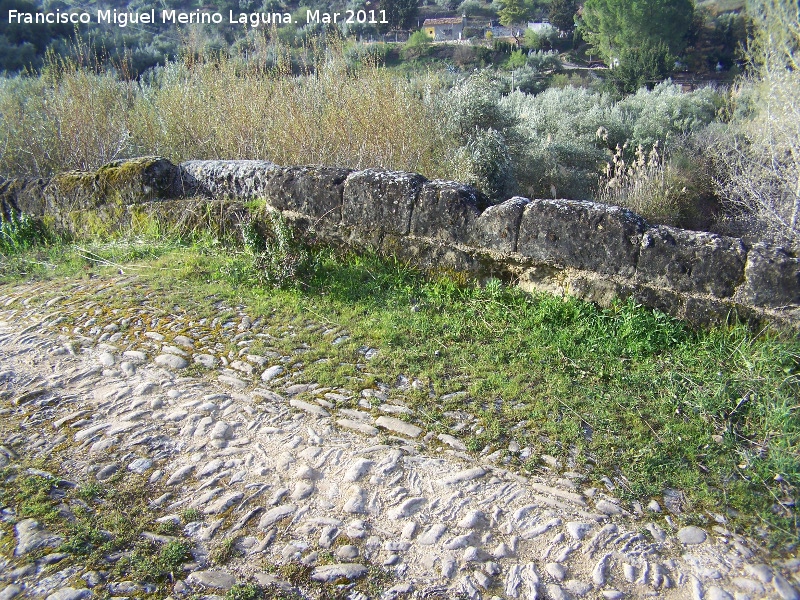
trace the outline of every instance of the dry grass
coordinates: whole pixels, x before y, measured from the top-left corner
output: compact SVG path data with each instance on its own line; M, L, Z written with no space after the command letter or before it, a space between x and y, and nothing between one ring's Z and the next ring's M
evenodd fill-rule
M448 145L441 131L433 104L426 100L426 89L439 84L434 80L423 77L411 82L392 74L374 62L352 67L346 60L343 44L334 42L324 48L312 47L304 52L299 75L293 75L287 49L268 42L245 60L243 56L187 56L184 60L166 65L140 83L126 82L111 71L90 67L75 61L51 60L42 76L0 80L0 138L6 142L0 149L0 173L43 177L62 169L93 169L114 158L155 153L176 161L200 158L243 159L266 159L282 164L323 164L357 168L375 167L420 172L432 177L445 175L440 158ZM261 60L268 53L272 61Z

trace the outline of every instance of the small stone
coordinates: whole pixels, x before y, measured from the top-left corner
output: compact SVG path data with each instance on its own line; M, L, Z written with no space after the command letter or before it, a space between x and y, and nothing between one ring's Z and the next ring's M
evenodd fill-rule
M82 600L88 598L93 597L94 593L90 590L85 588L81 589L77 589L70 587L66 587L46 596L46 600Z
M764 584L767 584L771 582L773 578L773 571L768 565L761 563L757 564L745 564L745 569L748 574L755 577Z
M439 523L431 526L422 534L417 539L418 543L422 545L431 545L437 542L447 530L447 525Z
M203 511L204 514L212 515L213 514L220 514L224 512L233 505L241 501L244 496L242 492L236 491L238 492L233 492L222 497L207 506Z
M336 552L336 557L341 560L353 560L359 556L359 551L358 547L351 545L345 545L339 547Z
M578 597L582 597L589 593L592 589L592 585L588 583L573 579L565 582L564 586L569 592Z
M589 523L577 522L573 522L566 523L566 528L569 535L576 540L580 540L584 539L593 526Z
M379 416L375 423L378 426L411 438L417 438L423 431L421 428L396 418L385 416Z
M404 501L398 506L390 510L388 514L390 518L397 520L409 517L420 509L427 501L427 499L423 497L414 497Z
M554 584L546 584L547 597L553 600L569 600L570 596L558 585Z
M652 512L659 513L662 511L660 504L655 500L651 500L647 505L647 509Z
M623 593L617 590L613 589L602 590L602 596L608 600L618 600L624 597Z
M705 596L705 600L734 600L733 596L721 588L717 586L710 586L707 590Z
M552 577L559 582L563 581L566 575L566 570L561 564L550 562L545 567L545 571Z
M288 504L275 507L265 513L261 518L258 527L261 530L266 530L275 523L292 514L296 511L296 506L292 504Z
M108 479L114 475L118 470L118 465L111 463L106 465L105 465L99 470L97 472L95 476L99 481L103 481Z
M197 571L193 572L187 577L187 581L194 584L198 584L212 589L227 590L231 589L236 582L235 576L225 571L219 570L206 570L204 571Z
M106 367L110 367L114 365L116 361L114 355L106 350L105 352L101 353L98 359L101 365Z
M143 586L133 581L121 581L119 582L114 582L107 585L108 590L111 594L118 595L137 594L143 592L144 590Z
M220 382L234 388L239 389L244 389L248 387L248 383L243 380L236 377L225 375L220 375L218 379Z
M596 586L601 587L606 583L606 574L612 554L608 553L603 556L596 564L592 572L592 579Z
M92 570L83 574L81 577L86 583L87 586L91 588L95 587L101 584L104 580L103 576L98 571Z
M213 369L216 365L218 361L213 355L205 354L195 354L193 357L193 361L198 364L208 369Z
M448 434L439 434L437 437L441 442L460 452L465 452L467 449L465 444L456 438Z
M365 423L359 422L349 419L339 419L335 422L341 427L357 431L366 435L373 436L377 435L379 433L378 429Z
M481 466L458 472L451 476L444 479L443 482L446 485L452 485L469 481L485 476L486 472Z
M417 524L413 521L408 521L404 527L401 533L401 539L405 541L413 539L417 529Z
M594 507L601 513L611 516L618 515L624 511L619 506L613 503L606 500L600 500Z
M688 545L694 545L702 543L706 540L707 536L706 532L701 528L694 526L688 526L678 530L677 536L682 543Z
M275 365L266 369L261 375L261 380L264 382L268 382L275 378L284 373L284 367L279 365Z
M161 354L155 358L155 364L159 366L174 369L182 369L188 366L188 362L182 357L172 354Z
M141 474L151 468L153 464L153 460L146 458L137 458L130 463L127 468L134 473Z
M317 567L312 572L311 579L320 582L333 582L340 579L352 580L361 577L367 573L368 569L363 565L355 563L343 563Z
M17 597L18 595L22 593L23 589L22 587L13 584L9 585L0 591L0 600L10 600Z
M124 361L119 364L120 369L126 376L131 377L135 374L136 370L135 366L132 362L128 361Z
M457 526L463 529L473 529L482 527L488 524L485 514L479 510L470 510L457 524Z
M290 399L289 402L290 406L294 407L307 413L315 415L321 417L326 417L331 416L329 412L320 406L308 403L300 400L294 399Z
M135 364L140 364L146 362L147 356L144 352L132 350L123 352L123 357L129 361Z
M773 585L776 591L782 600L800 600L800 595L783 576L776 573L773 579Z
M148 338L157 342L160 342L164 340L164 336L161 334L156 332L148 331L144 333L144 336Z
M223 439L228 440L233 438L233 430L229 424L223 421L218 421L214 426L209 435L210 439Z
M194 344L193 340L187 336L179 335L173 338L174 343L189 349L193 348Z
M186 465L178 469L170 476L166 482L166 485L174 485L183 482L189 475L194 469L194 465Z

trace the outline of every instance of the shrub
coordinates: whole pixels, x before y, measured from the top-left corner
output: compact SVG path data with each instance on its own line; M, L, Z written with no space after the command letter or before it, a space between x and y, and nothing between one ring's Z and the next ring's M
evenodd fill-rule
M497 201L509 198L515 188L514 173L514 166L508 151L505 138L501 133L493 129L477 129L464 146L456 151L453 161L455 173L458 179L474 186L491 199Z
M409 38L403 47L402 54L404 59L408 60L412 60L421 56L425 53L430 46L432 39L428 36L426 32L422 30L418 30L411 34Z
M739 223L735 229L748 231L800 249L800 137L800 64L797 59L800 48L800 29L797 25L800 8L795 3L755 0L750 3L748 13L753 17L756 27L748 49L748 57L753 67L751 74L734 88L732 95L733 108L731 112L737 116L726 131L721 132L714 153L722 175L717 180L718 189L725 202L725 210L730 219Z
M0 220L0 255L5 256L25 251L35 246L47 243L51 236L41 221L25 214L12 214L9 219Z

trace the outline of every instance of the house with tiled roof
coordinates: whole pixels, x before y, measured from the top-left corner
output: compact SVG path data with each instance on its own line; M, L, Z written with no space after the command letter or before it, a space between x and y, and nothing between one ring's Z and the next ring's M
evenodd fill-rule
M446 41L461 40L463 31L466 21L466 15L461 17L425 19L422 27L426 34L435 41Z

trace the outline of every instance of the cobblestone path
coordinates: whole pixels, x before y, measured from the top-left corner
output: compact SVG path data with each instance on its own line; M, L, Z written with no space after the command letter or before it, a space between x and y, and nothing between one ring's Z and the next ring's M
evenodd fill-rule
M181 311L159 318L147 302L125 309L110 308L109 298L140 284L133 277L112 279L0 287L0 412L6 428L0 443L0 468L11 467L22 457L50 456L57 448L68 456L55 479L102 482L119 475L147 477L153 493L148 499L155 519L176 521L192 507L199 519L182 525L182 533L192 540L194 557L169 586L175 599L200 594L223 596L235 583L255 582L272 590L292 591L273 566L297 561L308 568L309 584L293 591L314 596L324 583L345 598L552 598L617 598L798 599L799 561L767 562L757 545L727 530L724 523L706 527L678 527L667 507L630 505L614 497L613 488L589 488L583 475L555 462L540 476L521 476L493 456L470 456L458 438L430 433L415 424L410 408L389 401L386 388L331 389L296 381L303 370L303 346L286 356L276 351L249 352L256 339L265 348L281 328L231 307L232 318L203 320ZM18 520L6 506L1 519L14 523L14 540L0 540L10 551L0 558L0 599L19 597L61 599L146 596L152 587L137 581L113 579L110 570L91 570L55 550L62 541L33 519ZM226 564L212 565L208 552L227 539L236 552ZM308 321L332 344L349 333ZM381 572L372 593L354 585ZM34 561L25 556L45 546L53 549Z

